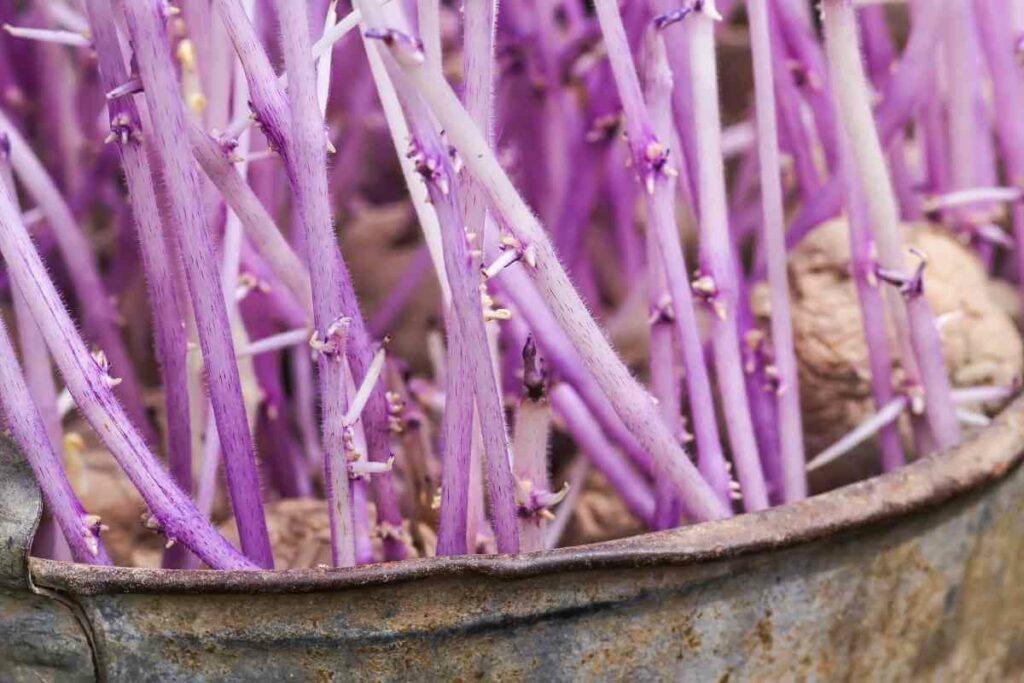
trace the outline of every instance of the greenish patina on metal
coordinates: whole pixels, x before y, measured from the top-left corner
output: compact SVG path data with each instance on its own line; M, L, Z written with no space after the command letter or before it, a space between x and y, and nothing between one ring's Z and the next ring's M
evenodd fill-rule
M390 680L632 680L643 681L1024 680L1024 468L1024 402L1018 400L994 423L955 451L913 464L900 471L763 513L601 544L516 557L475 557L411 561L346 570L267 572L197 572L85 567L32 559L25 574L25 551L38 514L38 494L10 448L0 449L0 498L22 503L0 503L1 562L0 635L32 633L32 637L0 641L0 680L109 680L113 681Z

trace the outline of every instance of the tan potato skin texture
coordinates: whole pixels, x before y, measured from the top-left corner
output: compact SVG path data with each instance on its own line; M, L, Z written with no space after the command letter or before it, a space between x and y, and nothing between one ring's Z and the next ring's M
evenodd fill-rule
M808 458L830 445L873 412L867 351L861 326L859 303L851 276L847 222L840 218L815 229L792 253L789 264L794 329ZM1020 334L996 295L981 264L971 251L949 234L926 225L906 225L905 241L927 255L928 263L925 273L925 294L937 317L944 320L942 338L946 364L954 387L1008 385L1021 375L1024 353ZM754 292L752 304L756 315L763 320L767 313L767 292L761 286ZM894 381L900 382L899 362L894 358ZM869 472L878 463L864 463Z

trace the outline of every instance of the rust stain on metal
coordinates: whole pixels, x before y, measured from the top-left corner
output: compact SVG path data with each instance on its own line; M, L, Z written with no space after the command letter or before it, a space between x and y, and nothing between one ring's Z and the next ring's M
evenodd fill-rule
M756 629L758 638L761 644L766 651L770 651L773 646L773 640L771 616L771 611L769 608L765 615L757 623Z
M979 678L1011 679L1024 673L1024 534L1024 470L1017 466L1024 449L1024 403L1018 402L977 438L954 452L909 466L902 471L765 513L601 544L517 557L473 557L396 563L347 570L267 572L167 572L152 570L86 568L43 561L30 562L33 583L74 605L91 640L97 668L105 680L525 680L651 679L746 681L849 679ZM67 606L35 594L24 576L24 593L51 610Z

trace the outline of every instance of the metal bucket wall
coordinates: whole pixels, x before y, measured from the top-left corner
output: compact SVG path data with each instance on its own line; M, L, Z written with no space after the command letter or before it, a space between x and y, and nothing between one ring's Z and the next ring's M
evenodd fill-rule
M731 680L1024 680L1024 469L1017 466L1024 448L1024 403L1018 401L985 431L954 452L784 508L620 541L519 557L484 557L408 562L337 571L241 572L170 572L135 569L100 569L27 559L25 552L38 514L38 496L27 469L3 448L0 468L0 680L220 681L225 680Z

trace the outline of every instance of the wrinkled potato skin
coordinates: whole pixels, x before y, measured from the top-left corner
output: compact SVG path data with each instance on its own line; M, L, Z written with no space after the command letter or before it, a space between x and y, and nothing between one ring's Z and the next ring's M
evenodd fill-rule
M851 277L847 222L837 219L814 230L792 254L789 263L794 333L808 457L813 457L875 411L871 397L869 365L856 290ZM995 293L981 263L970 250L949 234L926 225L906 226L905 241L927 255L924 292L937 318L942 320L941 336L947 368L954 386L1008 385L1020 377L1024 355L1020 333ZM755 291L752 303L755 312L764 322L768 313L767 291L762 286ZM900 382L902 376L898 360L894 355L894 382Z

